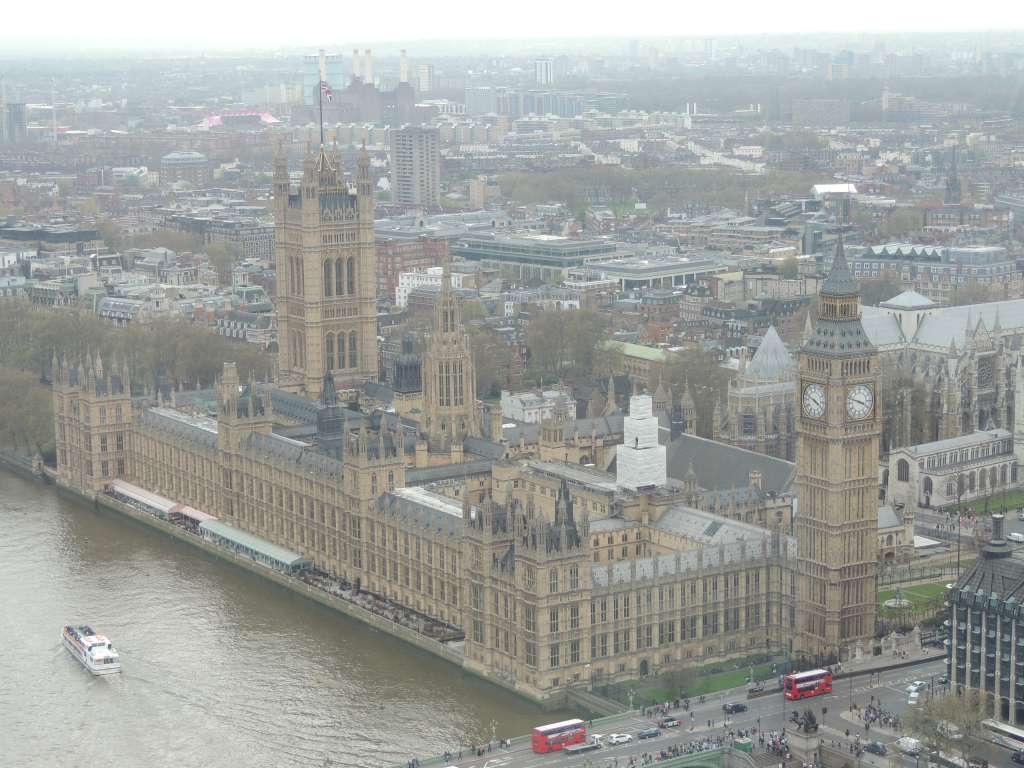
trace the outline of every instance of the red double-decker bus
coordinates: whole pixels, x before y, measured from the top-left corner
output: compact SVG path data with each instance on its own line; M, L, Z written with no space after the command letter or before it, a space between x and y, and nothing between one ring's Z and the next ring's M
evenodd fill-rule
M536 727L532 732L532 750L537 753L545 753L555 750L560 750L567 746L583 743L586 739L586 729L584 721L579 719L573 719Z
M797 700L824 694L832 693L832 673L826 669L818 669L783 676L783 689L785 697L790 700Z

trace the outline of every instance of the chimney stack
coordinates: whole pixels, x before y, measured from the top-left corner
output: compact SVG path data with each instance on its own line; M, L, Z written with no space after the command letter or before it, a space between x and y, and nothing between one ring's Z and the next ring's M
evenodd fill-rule
M400 66L399 83L408 83L409 79L409 74L406 50L402 49L400 52Z
M373 69L371 49L365 49L364 54L363 73L364 81L370 84L373 84Z
M359 49L353 49L352 56L352 73L353 79L358 79L362 77L360 62Z

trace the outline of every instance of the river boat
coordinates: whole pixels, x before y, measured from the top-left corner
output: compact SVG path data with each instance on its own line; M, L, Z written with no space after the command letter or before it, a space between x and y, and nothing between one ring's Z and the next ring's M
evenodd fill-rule
M76 626L68 625L63 628L62 637L62 642L66 649L90 672L94 675L118 674L121 670L120 657L107 637L96 633L92 628L86 625Z

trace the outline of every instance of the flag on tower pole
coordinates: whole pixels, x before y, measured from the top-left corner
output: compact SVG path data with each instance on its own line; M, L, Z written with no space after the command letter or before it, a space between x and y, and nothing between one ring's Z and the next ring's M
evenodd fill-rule
M333 92L329 85L325 80L321 80L320 85L322 98L326 98L329 103L333 100Z

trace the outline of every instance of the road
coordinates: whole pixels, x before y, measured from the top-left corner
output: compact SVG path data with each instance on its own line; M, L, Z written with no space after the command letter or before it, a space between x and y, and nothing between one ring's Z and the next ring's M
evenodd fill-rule
M849 713L851 700L862 708L873 699L880 702L883 710L899 715L907 708L907 684L920 679L932 685L945 671L945 662L939 659L906 668L836 680L833 693L794 704L778 693L747 700L745 690L741 688L708 696L703 704L693 704L691 714L680 710L671 712L684 723L680 728L664 729L659 737L642 741L636 737L639 731L657 724L655 720L633 713L594 729L606 736L612 733L624 733L632 736L633 742L575 756L567 756L557 752L544 755L532 753L528 741L518 740L511 749L496 749L479 757L465 756L450 763L459 768L546 768L550 766L613 768L616 764L624 768L631 758L645 753L657 755L662 749L724 735L730 730L748 730L781 731L785 723L787 731L793 726L788 720L795 707L800 711L811 708L820 722L818 736L828 742L837 741L847 745L846 729L850 729L850 740L857 733L865 740L865 728ZM863 754L861 764L888 768L894 765L915 766L913 759L903 761L890 749L886 758ZM889 746L899 736L888 729L871 727L868 736ZM748 711L733 715L726 725L721 705L727 702L742 702L748 704ZM827 708L827 714L822 715L822 707Z

